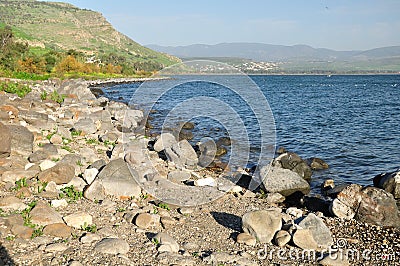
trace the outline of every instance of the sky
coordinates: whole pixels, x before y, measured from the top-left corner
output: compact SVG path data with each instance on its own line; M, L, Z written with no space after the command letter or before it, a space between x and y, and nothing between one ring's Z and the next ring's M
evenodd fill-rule
M319 48L328 48L338 50L364 50L387 46L400 45L400 0L262 0L113 0L63 0L81 8L85 8L101 12L116 29L143 45L152 44L175 46L195 44L214 44L226 42L251 42L286 45L304 44Z

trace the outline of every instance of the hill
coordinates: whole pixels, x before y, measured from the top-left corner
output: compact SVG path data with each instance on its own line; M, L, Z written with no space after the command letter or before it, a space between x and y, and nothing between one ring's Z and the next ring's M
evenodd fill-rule
M0 23L11 26L17 38L41 49L51 49L65 51L72 49L90 55L101 55L112 54L125 57L129 63L138 63L148 64L160 67L170 65L179 61L177 58L157 52L142 46L123 34L115 30L112 26L100 13L85 9L81 9L67 3L49 2L45 2L30 0L0 0Z
M275 72L322 72L344 72L348 73L359 72L400 72L400 46L385 47L364 51L336 51L331 49L319 48L315 48L305 45L296 45L292 46L276 45L257 43L221 43L214 45L197 44L185 46L169 46L147 45L149 48L185 59L198 58L223 58L224 62L227 62L227 58L232 58L235 63L240 58L257 62L275 62L280 67L275 68Z

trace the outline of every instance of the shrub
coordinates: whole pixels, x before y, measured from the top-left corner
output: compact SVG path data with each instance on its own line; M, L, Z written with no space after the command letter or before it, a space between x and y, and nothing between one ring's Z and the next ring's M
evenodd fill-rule
M26 96L30 91L31 93L31 88L27 85L22 84L13 82L1 82L0 85L0 91L4 91L8 93L11 93L16 94L20 97L22 98Z

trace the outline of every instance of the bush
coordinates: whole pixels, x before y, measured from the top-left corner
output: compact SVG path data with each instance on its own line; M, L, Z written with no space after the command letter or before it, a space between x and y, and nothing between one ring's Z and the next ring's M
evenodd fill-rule
M31 88L27 85L22 84L13 82L1 82L0 85L0 91L4 91L8 93L11 93L16 94L20 97L22 98L26 96L30 91L31 93Z

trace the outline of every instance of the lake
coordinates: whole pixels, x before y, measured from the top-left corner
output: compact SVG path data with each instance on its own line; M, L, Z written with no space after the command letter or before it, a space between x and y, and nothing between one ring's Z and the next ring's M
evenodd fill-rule
M171 80L156 81L118 85L104 88L105 96L113 100L121 101L137 105L142 108L154 110L152 124L159 133L162 126L171 127L173 123L190 120L196 123L192 144L207 138L217 139L223 136L230 136L233 143L244 143L248 138L249 144L248 164L265 163L271 155L272 147L283 147L298 154L303 158L318 157L326 161L330 166L329 170L318 171L313 174L312 186L317 188L325 179L333 178L336 183L356 183L364 185L372 184L373 177L380 173L400 169L400 75L334 75L330 76L296 75L259 75L244 77L222 75L220 76L178 76ZM263 147L266 152L260 157ZM143 91L137 96L138 88ZM232 156L232 151L225 158ZM235 136L236 131L242 133Z

